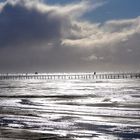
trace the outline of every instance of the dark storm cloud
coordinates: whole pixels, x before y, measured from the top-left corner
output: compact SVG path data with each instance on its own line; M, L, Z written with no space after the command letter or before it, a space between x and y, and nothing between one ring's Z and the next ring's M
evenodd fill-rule
M88 9L88 2L84 1L82 1L76 4L70 4L63 6L51 6L44 3L39 0L7 0L6 2L0 3L0 47L15 46L24 46L32 45L43 44L47 43L46 46L52 44L56 45L60 43L62 38L66 38L70 34L71 22L74 18L75 17L79 17L84 12ZM101 5L100 3L93 6L92 7L93 9Z
M47 70L51 71L64 70L66 66L70 66L73 61L72 54L76 55L67 48L60 48L61 44L61 40L69 35L69 28L71 25L71 20L76 13L76 16L86 9L83 3L75 5L67 5L62 7L60 6L49 6L43 3L38 1L18 0L10 0L3 3L1 3L0 16L0 71L31 71L38 70L43 71Z
M61 37L61 25L63 21L62 21L61 17L56 17L53 11L45 12L47 13L42 13L38 10L34 8L27 8L24 4L18 3L15 5L10 4L12 3L7 3L3 8L3 9L0 13L0 47L15 46L25 44L27 45L28 44L34 45L36 43L54 42L60 39Z

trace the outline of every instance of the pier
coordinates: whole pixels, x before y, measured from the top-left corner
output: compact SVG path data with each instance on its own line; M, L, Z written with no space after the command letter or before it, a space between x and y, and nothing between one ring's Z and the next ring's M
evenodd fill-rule
M30 79L47 80L78 80L83 79L87 80L98 79L140 79L140 73L96 73L98 74L94 73L78 73L62 74L41 74L35 73L37 74L0 74L0 80L26 80Z

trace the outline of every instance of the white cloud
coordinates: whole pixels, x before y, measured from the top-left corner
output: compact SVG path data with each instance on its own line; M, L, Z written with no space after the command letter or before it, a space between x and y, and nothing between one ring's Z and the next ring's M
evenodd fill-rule
M40 0L7 0L7 3L9 3L13 5L18 5L16 4L24 5L28 8L30 9L35 8L39 10L39 11L44 13L52 11L58 14L59 14L71 17L78 17L82 15L84 15L82 14L91 10L91 9L93 10L103 5L105 3L101 1L100 2L94 1L96 2L92 1L92 4L90 0L82 1L78 3L74 3L65 5L51 5L47 4L44 2Z
M63 40L63 45L69 46L86 47L92 47L101 46L116 44L121 42L126 41L132 37L133 35L138 34L140 33L140 17L136 17L138 18L125 20L108 21L104 24L102 26L99 24L90 23L86 22L81 22L73 23L73 25L71 29L72 34L74 37L79 39L67 39Z

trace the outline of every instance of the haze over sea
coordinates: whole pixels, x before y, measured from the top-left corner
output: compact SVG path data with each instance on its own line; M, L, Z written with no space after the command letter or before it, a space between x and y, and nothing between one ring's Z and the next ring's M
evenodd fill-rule
M26 80L0 80L0 140L69 140L136 140L140 139L140 79L93 79L87 80L83 79L77 80L66 80L62 79L56 80L46 80L28 79Z

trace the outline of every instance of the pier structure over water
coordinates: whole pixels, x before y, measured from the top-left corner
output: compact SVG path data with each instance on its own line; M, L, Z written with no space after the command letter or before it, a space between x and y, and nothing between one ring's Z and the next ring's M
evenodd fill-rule
M87 80L98 79L135 79L133 78L138 79L140 79L140 73L97 73L97 75L94 71L94 73L73 73L67 74L69 73L61 74L37 74L39 73L33 74L0 74L0 80L21 80L30 79L51 80L78 80L83 79Z

